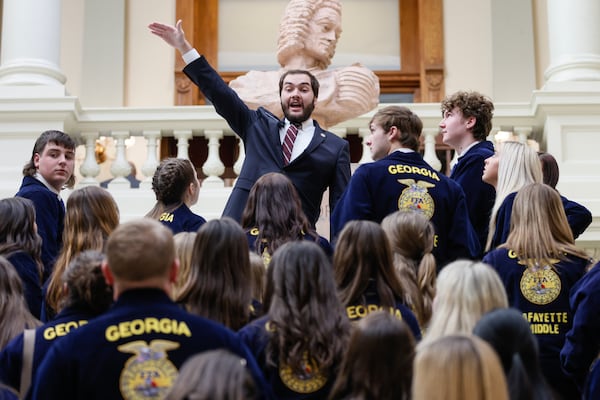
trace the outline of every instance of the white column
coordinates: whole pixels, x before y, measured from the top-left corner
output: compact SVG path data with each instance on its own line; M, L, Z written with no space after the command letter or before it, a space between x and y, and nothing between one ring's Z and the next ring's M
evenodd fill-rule
M545 73L546 80L550 82L571 81L595 81L600 80L600 23L600 0L547 0L550 64Z
M65 77L59 68L60 54L61 14L61 0L4 0L3 4L2 37L0 56L0 85L42 85L61 89L52 93L64 95L64 89Z

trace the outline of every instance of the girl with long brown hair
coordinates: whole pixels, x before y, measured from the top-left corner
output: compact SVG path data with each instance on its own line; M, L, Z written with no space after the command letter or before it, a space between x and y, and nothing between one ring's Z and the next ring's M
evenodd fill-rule
M250 318L251 295L252 287L249 254L244 232L236 221L230 218L224 217L220 219L210 220L199 229L194 242L189 273L187 280L180 289L176 301L184 305L187 311L219 322L233 330L238 330L248 322Z
M118 207L110 192L97 186L88 186L74 190L67 199L67 210L65 218L65 226L63 234L63 247L55 264L54 269L47 285L47 290L45 298L45 306L42 310L42 320L48 321L61 310L60 303L64 296L62 275L73 258L82 251L89 250L103 251L107 238L118 225L120 217Z
M421 332L417 319L405 302L405 294L393 264L389 242L381 226L375 222L363 220L349 221L341 232L337 242L333 261L334 273L340 300L345 307L348 317L352 322L363 318L371 312L383 309L406 322L417 340L421 339Z
M415 340L407 324L399 320L387 312L383 311L378 311L368 315L357 323L353 332L338 376L329 399L334 400L366 400L370 399L385 400L410 400L411 385L413 372L413 362L415 354Z
M347 346L351 325L337 296L330 262L324 252L312 241L294 241L282 245L274 254L269 266L267 287L271 287L267 314L244 327L239 334L257 360L276 397L283 399L318 399L326 398L337 375L340 363Z
M29 312L24 298L22 285L19 276L10 262L4 257L0 256L0 351L4 348L11 339L23 332L23 330L37 327L41 323Z

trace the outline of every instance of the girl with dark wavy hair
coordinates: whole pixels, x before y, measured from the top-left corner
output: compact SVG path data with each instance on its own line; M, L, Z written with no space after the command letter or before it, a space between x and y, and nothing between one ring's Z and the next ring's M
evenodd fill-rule
M387 312L377 311L360 320L352 334L348 348L329 399L334 400L366 400L370 399L385 400L410 400L413 364L415 353L415 340L407 324L399 320Z
M239 334L256 358L276 397L282 399L292 399L327 398L337 374L344 353L347 347L351 326L346 316L342 305L337 297L330 262L324 252L315 243L308 241L294 241L282 245L274 254L269 266L268 277L268 284L272 289L267 315L254 321L242 329Z
M556 399L556 396L549 387L542 373L539 358L539 350L537 341L531 330L529 323L523 317L523 313L513 308L504 308L490 311L482 316L473 329L473 333L491 345L499 357L507 379L508 390L511 400L549 400Z
M40 318L42 298L42 286L43 266L41 258L42 240L37 232L35 220L36 216L35 207L31 200L19 197L1 199L0 202L0 249L0 255L4 256L14 267L22 282L25 297L29 310L36 318Z
M26 329L35 328L41 324L29 311L25 302L23 294L23 290L20 278L12 264L4 257L0 255L0 351L4 348L10 340L21 333Z
M310 225L303 211L300 198L293 184L283 173L267 173L259 178L251 189L242 217L242 226L246 231L250 249L263 257L266 266L273 253L284 243L295 240L310 240L316 242L321 246L328 256L332 256L333 252L329 242L318 234Z

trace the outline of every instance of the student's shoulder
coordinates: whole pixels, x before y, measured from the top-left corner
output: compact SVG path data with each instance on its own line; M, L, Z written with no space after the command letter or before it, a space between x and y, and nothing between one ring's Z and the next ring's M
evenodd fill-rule
M34 201L37 199L45 199L56 198L56 195L41 182L33 177L24 177L23 183L18 191L15 195L17 197L21 197L30 199Z
M501 247L489 251L483 258L483 262L492 266L495 267L498 265L501 266L505 264L507 260L517 260L516 254L510 250L506 248Z

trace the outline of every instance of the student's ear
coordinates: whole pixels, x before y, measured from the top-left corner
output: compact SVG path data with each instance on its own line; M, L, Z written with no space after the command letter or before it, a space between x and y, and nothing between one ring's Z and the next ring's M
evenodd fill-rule
M400 133L399 129L395 126L391 126L389 131L388 132L388 140L392 141L400 138Z
M472 116L467 118L467 122L466 125L467 129L472 129L474 126L476 122L476 118Z
M39 168L40 153L34 153L33 158L33 163L36 169Z
M105 279L106 284L110 286L114 285L114 278L106 261L106 260L102 262L101 267L102 273Z
M178 258L176 257L173 262L169 271L169 282L174 284L177 280L179 272L180 262Z

